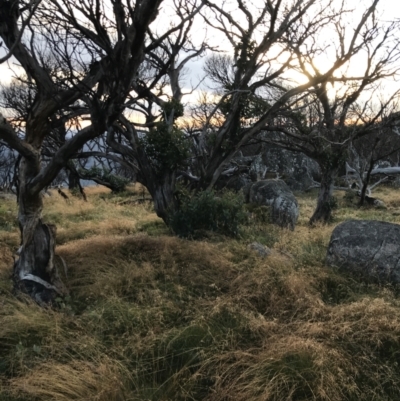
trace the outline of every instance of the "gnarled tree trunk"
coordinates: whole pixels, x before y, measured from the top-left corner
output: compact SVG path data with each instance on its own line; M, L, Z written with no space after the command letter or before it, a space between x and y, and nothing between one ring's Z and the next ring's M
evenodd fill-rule
M177 200L175 196L176 174L175 172L165 172L161 178L155 179L153 182L149 181L149 185L147 187L153 199L155 211L158 217L162 218L165 223L169 226L169 216L177 209L178 205Z
M18 252L19 257L14 266L14 272L13 277L15 289L23 292L29 295L40 304L49 304L58 296L66 295L67 291L59 276L54 262L55 252L55 240L56 230L55 226L48 224L44 224L41 219L41 215L43 206L42 195L40 191L33 192L29 184L38 171L40 163L39 156L34 160L29 160L22 158L19 171L19 178L20 182L19 193L19 204L18 219L21 232L21 246Z
M73 169L72 168L67 170L68 172L68 188L71 190L76 189L80 189L80 177L78 173Z
M321 166L321 180L317 203L317 206L310 220L310 224L313 224L317 222L321 222L325 223L330 220L333 206L333 199L334 181L337 176L338 172L338 168L328 168L324 166Z

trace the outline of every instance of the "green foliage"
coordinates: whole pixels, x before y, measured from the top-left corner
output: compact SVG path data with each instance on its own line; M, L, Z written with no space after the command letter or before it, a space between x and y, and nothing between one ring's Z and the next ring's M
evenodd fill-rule
M105 169L97 167L98 166L94 166L89 169L79 169L79 174L81 178L90 180L95 179L101 180L103 182L114 192L121 192L125 190L126 186L129 182L129 180L123 177L112 174L110 170Z
M170 118L170 117L173 112L173 118L174 120L184 115L184 108L182 104L178 100L174 99L170 100L172 101L166 102L163 106L163 111L165 115L164 117Z
M139 232L145 232L147 235L152 236L156 236L168 234L168 228L162 220L157 220L155 221L145 222L137 226Z
M229 137L222 145L222 149L231 149L236 141L241 135L241 127L250 121L248 120L260 118L270 107L269 102L253 93L248 92L238 93L228 96L221 101L219 105L220 111L225 115L232 113L232 109L236 109L235 119L236 121L230 130ZM234 91L236 88L232 85L227 85L225 89L228 91ZM239 103L234 106L234 102Z
M274 245L279 239L281 232L281 228L271 223L271 213L270 206L261 206L254 204L246 204L245 207L249 217L247 224L242 227L241 234L241 239L247 242L258 242L269 247L273 247Z
M244 93L240 95L239 104L240 113L239 116L239 120L246 120L259 117L265 113L268 109L270 107L269 102L259 97L253 93ZM232 105L233 96L228 96L221 102L220 107L221 112L226 115L230 112ZM233 86L225 88L229 91L234 90Z
M298 268L305 266L319 266L323 265L326 257L326 252L327 246L326 242L323 237L319 237L308 240L309 241L302 244L298 249L298 254L297 252L295 263Z
M237 61L236 63L237 67L244 70L249 62L253 59L257 44L254 40L251 39L250 34L243 36L241 40L237 44L235 47L235 58Z
M189 155L189 145L183 132L175 126L169 126L164 122L159 122L156 127L149 131L145 138L142 139L142 143L145 149L146 153L152 161L153 165L158 173L159 174L166 170L172 171L181 166L184 166Z
M271 213L271 209L270 206L268 206L262 205L262 206L255 204L248 204L247 203L246 208L251 214L251 216L254 224L255 222L260 223L271 223L271 219L270 217Z
M162 172L166 170L172 171L180 167L184 166L189 155L189 145L182 130L175 125L175 120L184 115L184 109L182 104L175 99L163 104L163 109L162 120L157 123L155 127L151 129L141 141L146 153L152 162L154 168L159 176L162 176Z
M259 96L255 93L248 90L243 91L244 88L237 85L237 82L224 82L224 88L226 92L231 92L240 89L241 93L236 93L233 95L228 96L221 102L219 107L222 113L226 115L232 112L232 108L238 110L237 116L237 127L235 132L231 132L231 136L237 136L240 132L240 123L253 118L257 118L264 114L270 106L268 101ZM235 66L241 74L244 74L249 65L254 62L255 52L257 48L257 43L251 39L251 32L242 37L235 47ZM229 143L224 146L228 147ZM236 106L232 106L234 102Z
M218 196L212 191L203 191L194 196L183 199L180 209L171 216L170 221L170 226L177 235L184 237L193 237L198 230L204 230L217 232L229 236L237 236L239 232L239 226L245 222L247 217L243 207L244 202L243 197L233 192L227 191Z

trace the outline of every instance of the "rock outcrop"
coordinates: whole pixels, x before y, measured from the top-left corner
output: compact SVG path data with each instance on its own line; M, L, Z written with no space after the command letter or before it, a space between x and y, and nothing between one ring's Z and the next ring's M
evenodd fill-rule
M250 203L271 207L271 220L274 224L294 230L299 214L299 209L297 201L289 187L281 180L262 180L253 184L247 188L247 201Z
M233 191L238 192L248 185L252 183L252 182L247 174L239 174L241 175L226 176L222 176L217 182L216 186L215 186L217 189L221 189L225 188Z
M311 187L319 180L320 173L318 164L312 159L300 152L295 152L277 147L273 146L269 146L262 154L262 160L267 172L277 172L289 186L291 190L305 191Z
M326 262L330 266L335 266L347 271L357 276L374 282L400 284L400 225L379 221L349 220L337 226L333 231L328 248Z
M241 189L250 182L280 177L288 185L291 190L304 191L314 187L319 178L320 174L319 167L317 163L302 153L287 150L274 146L263 147L253 146L251 151L246 148L246 156L241 150L226 168L225 172L219 179L216 186L218 188L228 188L236 191Z

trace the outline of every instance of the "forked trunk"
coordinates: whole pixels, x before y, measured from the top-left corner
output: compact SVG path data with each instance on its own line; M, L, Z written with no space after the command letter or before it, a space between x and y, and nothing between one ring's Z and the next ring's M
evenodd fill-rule
M310 224L314 224L317 222L327 223L330 220L332 211L334 204L333 194L334 186L334 182L337 175L338 169L327 169L322 171L321 183L318 196L317 205L313 215L310 220Z
M38 160L34 163L22 159L19 174L20 183L19 192L19 206L18 217L21 234L21 246L18 252L19 257L14 266L14 272L13 277L15 289L28 294L41 305L52 303L56 297L66 295L67 292L59 276L54 262L55 256L55 244L56 228L52 225L42 223L41 216L43 206L41 192L35 193L30 190L29 185L30 180L34 177L36 168L39 162Z
M374 166L373 160L371 160L369 166L366 176L362 181L362 186L360 196L359 206L363 206L365 202L366 198L369 184L371 176L371 173L373 169L373 164ZM370 194L370 193L368 194L369 196Z

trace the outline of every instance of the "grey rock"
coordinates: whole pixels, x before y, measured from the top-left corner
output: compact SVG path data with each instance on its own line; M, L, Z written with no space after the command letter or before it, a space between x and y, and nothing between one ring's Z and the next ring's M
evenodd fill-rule
M387 209L386 205L383 201L379 199L375 199L373 203L373 205L375 208L382 209Z
M234 159L235 165L248 166L248 177L254 182L263 179L281 177L288 185L291 190L303 191L307 190L315 184L315 181L320 181L320 169L317 162L300 152L296 152L280 148L272 145L266 146L252 146L245 149L246 157L240 151Z
M248 245L248 249L253 250L257 252L259 256L264 258L270 255L271 254L271 250L267 247L257 242L254 242Z
M281 180L263 180L255 183L249 188L247 200L251 203L266 206L271 206L271 221L276 224L282 227L287 227L294 230L299 214L299 209L297 201L289 187Z
M348 220L336 227L332 234L328 248L326 262L330 266L335 266L347 271L355 275L374 282L400 284L400 225L380 221Z
M255 182L263 179L267 170L267 168L264 164L261 155L257 155L252 162L249 169L249 175L251 180Z
M236 175L229 177L221 177L218 181L216 185L217 190L218 189L222 189L224 188L238 192L248 185L248 184L252 183L250 179L246 175L242 174L236 176Z
M297 169L287 178L286 177L285 181L291 190L300 191L306 191L313 187L316 181L312 177L311 173L307 167L302 166Z
M292 190L304 191L310 188L315 181L319 181L320 177L320 170L318 164L313 160L301 152L296 152L284 149L274 146L270 146L262 153L262 160L268 172L278 172Z
M387 208L384 202L380 199L368 196L365 196L365 202L369 205L375 207L373 208L382 209L387 209ZM356 195L361 196L361 191L358 191Z
M271 179L269 180L262 180L252 184L249 190L249 202L260 205L267 205L271 206L276 198L281 195L285 195L289 196L293 195L291 191L285 183L284 181Z
M294 196L290 197L286 195L279 195L274 201L271 208L271 218L272 222L282 227L287 227L294 230L296 224L299 216L299 210L298 203Z
M230 177L226 175L219 178L216 187L221 188L225 187L237 191L241 189L246 185L246 181L256 182L260 180L276 178L280 178L285 181L291 190L304 191L310 189L320 178L320 173L318 164L313 160L301 152L295 152L268 145L269 147L254 145L247 146L235 156L231 163L227 166L227 170L239 169ZM238 171L242 172L239 179L234 178Z

